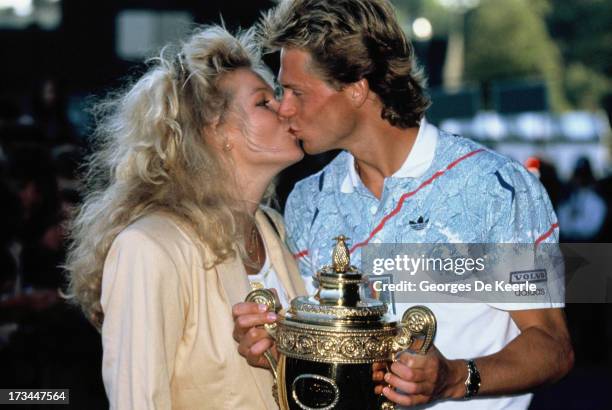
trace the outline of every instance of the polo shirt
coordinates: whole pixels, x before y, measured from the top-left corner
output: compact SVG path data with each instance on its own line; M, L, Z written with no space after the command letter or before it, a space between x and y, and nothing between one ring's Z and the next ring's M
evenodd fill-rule
M468 139L441 131L423 119L414 144L403 164L394 174L384 179L381 197L377 199L364 185L355 169L355 158L345 150L319 172L298 182L289 196L285 211L288 244L296 259L309 292L314 292L312 276L322 265L330 264L335 235L343 234L353 239L349 245L352 263L360 268L362 247L371 243L558 243L558 222L547 194L540 181L519 163ZM434 343L443 355L450 359L469 359L497 353L520 333L508 311L548 307L562 307L563 303L536 304L432 303L427 305L436 315L438 328ZM488 398L475 398L469 401L438 401L422 408L445 409L476 409L527 408L531 399L531 394ZM411 304L399 303L392 307L396 321Z

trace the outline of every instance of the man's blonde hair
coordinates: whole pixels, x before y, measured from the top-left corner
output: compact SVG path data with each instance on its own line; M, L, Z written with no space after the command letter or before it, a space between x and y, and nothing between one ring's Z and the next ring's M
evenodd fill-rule
M302 49L310 53L314 68L323 79L338 90L345 85L364 79L368 81L370 89L378 95L383 105L381 117L397 128L417 127L431 101L424 92L425 83L424 76L416 61L413 48L399 25L392 5L386 0L281 0L279 5L264 14L260 26L262 39L267 48L272 51L283 47Z

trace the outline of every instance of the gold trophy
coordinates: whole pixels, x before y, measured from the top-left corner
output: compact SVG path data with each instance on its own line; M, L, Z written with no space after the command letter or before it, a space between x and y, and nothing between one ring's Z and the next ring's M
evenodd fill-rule
M372 379L372 363L377 362L393 362L404 350L416 354L425 354L433 343L436 329L436 319L432 312L424 306L416 306L407 310L399 323L389 319L387 305L380 301L364 297L364 286L368 281L359 270L350 264L350 254L346 245L347 238L340 234L332 254L332 265L323 266L316 274L315 279L319 286L316 295L308 297L298 297L292 300L290 308L285 314L280 313L277 324L266 325L266 329L275 340L280 355L278 363L270 353L265 352L275 378L274 395L281 410L314 410L395 409L394 404L374 392L375 384ZM281 308L275 293L267 289L259 289L249 293L245 300L268 305L270 311L280 312Z

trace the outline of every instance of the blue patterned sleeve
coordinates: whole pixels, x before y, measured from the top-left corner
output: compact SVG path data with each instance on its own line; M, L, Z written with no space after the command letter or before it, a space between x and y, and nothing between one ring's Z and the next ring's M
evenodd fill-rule
M486 196L489 200L486 206L486 225L488 229L487 242L493 244L534 244L527 247L523 246L513 248L519 259L508 259L508 245L492 245L504 250L505 259L502 265L508 268L500 279L511 280L513 273L533 269L544 269L546 278L544 282L538 283L538 289L543 289L543 295L537 303L525 303L519 296L513 303L489 303L490 306L506 311L564 307L563 301L565 292L563 263L560 264L558 243L559 233L557 218L545 189L538 179L520 164L513 161L505 164L488 177ZM526 252L530 253L534 264L524 266Z
M287 233L287 244L296 259L301 273L306 281L314 274L311 261L309 255L310 231L308 222L312 220L313 214L315 208L314 203L316 191L309 189L311 185L311 178L298 182L288 198L285 208L284 215Z
M485 194L488 199L485 212L487 234L486 232L487 243L557 243L559 235L557 218L545 189L537 178L517 162L512 161L505 164L487 177L486 190Z

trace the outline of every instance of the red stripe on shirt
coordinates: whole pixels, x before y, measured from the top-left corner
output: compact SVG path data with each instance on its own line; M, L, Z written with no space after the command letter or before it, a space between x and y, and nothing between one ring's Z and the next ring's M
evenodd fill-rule
M308 250L303 250L297 253L293 254L293 256L295 259L299 259L303 257L308 255Z
M431 183L464 160L480 152L484 151L484 149L479 149L472 151L465 155L458 158L452 162L442 171L437 171L428 179L422 183L419 187L414 190L404 194L401 196L396 206L390 213L386 215L370 234L365 241L355 244L350 250L351 253L359 247L365 246L373 238L375 234L379 232L391 218L399 213L406 199L416 194L420 190ZM295 259L298 259L307 255L308 255L308 250L303 250L293 255Z
M437 171L428 179L422 183L419 187L412 191L406 193L401 196L395 208L381 220L381 221L373 230L365 241L355 244L350 250L351 254L358 248L367 245L372 238L379 232L380 232L389 220L400 212L405 200L416 194L420 190L428 185L464 160L480 152L484 151L484 149L478 149L458 158L452 162L442 171Z
M540 243L548 238L553 233L555 229L559 227L559 224L556 222L551 225L550 229L538 238L536 239L535 243L536 247Z

